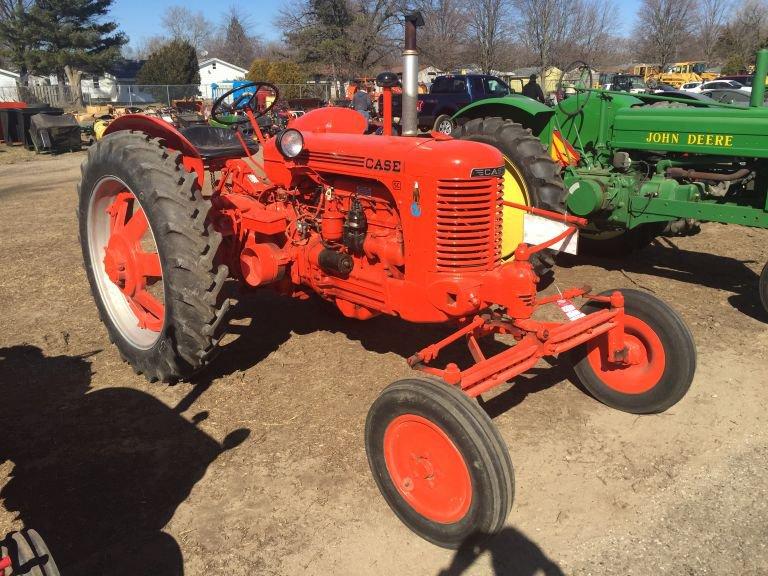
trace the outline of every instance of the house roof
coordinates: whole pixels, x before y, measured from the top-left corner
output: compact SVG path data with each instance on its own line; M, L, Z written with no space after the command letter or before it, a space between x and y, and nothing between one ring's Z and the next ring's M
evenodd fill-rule
M0 75L6 76L18 79L20 76L19 74L11 71L0 68Z
M119 60L107 71L117 79L135 79L139 71L145 62L145 60Z
M245 69L225 61L219 58L209 58L200 62L199 63L199 68L202 68L214 62L216 62L225 65L230 68L242 73L242 74L246 74L248 71Z

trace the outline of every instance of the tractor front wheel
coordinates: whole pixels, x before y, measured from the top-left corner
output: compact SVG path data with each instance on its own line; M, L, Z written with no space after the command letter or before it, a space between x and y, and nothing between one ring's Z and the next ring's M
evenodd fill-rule
M628 349L629 363L616 363L609 359L607 347L607 336L603 335L572 350L570 356L577 377L587 390L598 400L611 407L627 412L641 414L662 412L677 403L687 392L692 382L696 365L696 350L692 334L680 316L664 302L646 293L629 289L621 289L625 304L625 342ZM608 304L600 302L588 302L581 310L587 314L605 308ZM606 291L601 295L609 295L614 291Z
M467 538L483 535L491 535L501 530L512 505L514 490L513 468L506 447L491 420L478 404L456 388L431 380L406 379L394 383L384 390L371 407L366 421L365 438L368 461L375 480L387 503L408 528L426 540L446 548L458 548Z
M88 150L88 156L82 167L82 180L79 186L79 231L86 272L101 318L123 358L151 381L159 380L171 382L188 377L210 361L226 324L224 319L230 303L224 291L229 269L217 260L222 238L206 220L211 203L203 198L195 175L184 170L181 153L165 149L158 140L141 133L124 131L106 136Z

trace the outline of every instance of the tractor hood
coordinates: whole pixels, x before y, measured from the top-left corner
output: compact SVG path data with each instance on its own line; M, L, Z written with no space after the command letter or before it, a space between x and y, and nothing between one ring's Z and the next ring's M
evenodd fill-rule
M765 157L768 149L768 107L747 108L732 106L669 108L643 107L625 108L616 111L611 138L611 147L618 149L680 152L745 157Z
M285 159L274 144L274 138L266 143L264 150L265 166L272 181L289 188L308 170L312 172L341 174L392 183L393 189L410 184L413 179L467 179L501 175L496 173L504 164L499 150L485 144L456 140L443 135L432 138L364 135L308 132L304 135L304 151L293 160Z

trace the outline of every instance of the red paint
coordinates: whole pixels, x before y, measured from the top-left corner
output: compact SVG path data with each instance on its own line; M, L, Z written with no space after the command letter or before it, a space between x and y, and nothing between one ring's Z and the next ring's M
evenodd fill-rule
M305 298L310 291L335 304L343 315L364 320L383 313L418 323L456 321L460 326L455 333L410 357L410 365L477 396L521 374L545 356L555 356L592 340L591 346L603 378L617 388L638 390L653 386L663 370L663 350L657 336L625 315L621 293L607 297L591 296L589 287L563 290L564 298L586 297L607 303L607 307L572 322L543 322L532 317L541 306L553 305L560 295L537 297L537 277L527 258L558 239L533 247L521 243L512 262L502 263L500 254L502 202L500 177L471 177L473 169L503 165L500 152L484 144L439 137L410 138L364 135L365 121L353 110L322 107L290 123L304 136L304 150L294 159L284 158L272 138L264 142L262 168L240 158L222 159L212 192L209 220L224 237L222 260L236 279L249 286L270 286L282 294ZM131 236L118 226L109 245L111 275L133 304L140 320L160 330L164 309L148 300L141 288L152 270L132 257L138 249ZM200 171L199 157L163 121L123 116L122 128L144 127L185 151L185 166ZM432 365L445 347L466 338L475 363L464 370L453 364L440 368ZM483 339L496 334L512 335L517 345L489 357L482 352ZM319 256L323 250L336 251L353 266L343 273L321 267ZM358 205L364 216L366 233L356 245L346 223ZM515 205L520 209L565 222L573 229L585 223L581 218ZM114 122L111 131L122 126Z
M164 305L146 289L152 284L163 280L159 254L155 252L148 252L142 247L141 242L148 230L148 223L145 215L134 195L126 189L116 195L115 199L107 210L110 216L110 237L105 251L104 260L105 269L109 277L125 296L131 309L135 315L139 326L157 332L161 330L164 319Z
M435 423L419 415L405 414L394 419L388 426L384 435L383 450L386 466L393 484L403 498L417 513L437 523L448 524L457 522L466 516L472 501L472 482L464 457L449 436Z
M606 338L595 339L587 345L589 362L596 375L609 387L625 394L640 394L648 391L658 384L665 370L666 358L663 346L659 337L647 323L629 314L624 314L624 344L627 348L627 358L625 362L614 362L609 359Z

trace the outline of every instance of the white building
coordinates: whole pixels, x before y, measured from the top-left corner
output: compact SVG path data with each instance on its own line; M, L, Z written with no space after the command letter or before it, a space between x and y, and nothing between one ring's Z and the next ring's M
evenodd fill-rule
M5 101L17 101L18 97L17 82L20 78L19 74L4 69L0 69L0 102Z
M200 92L203 98L207 99L211 99L215 96L214 91L218 88L226 87L228 90L232 82L238 80L244 80L247 70L217 58L209 58L199 63L200 85ZM220 94L221 90L217 92Z

